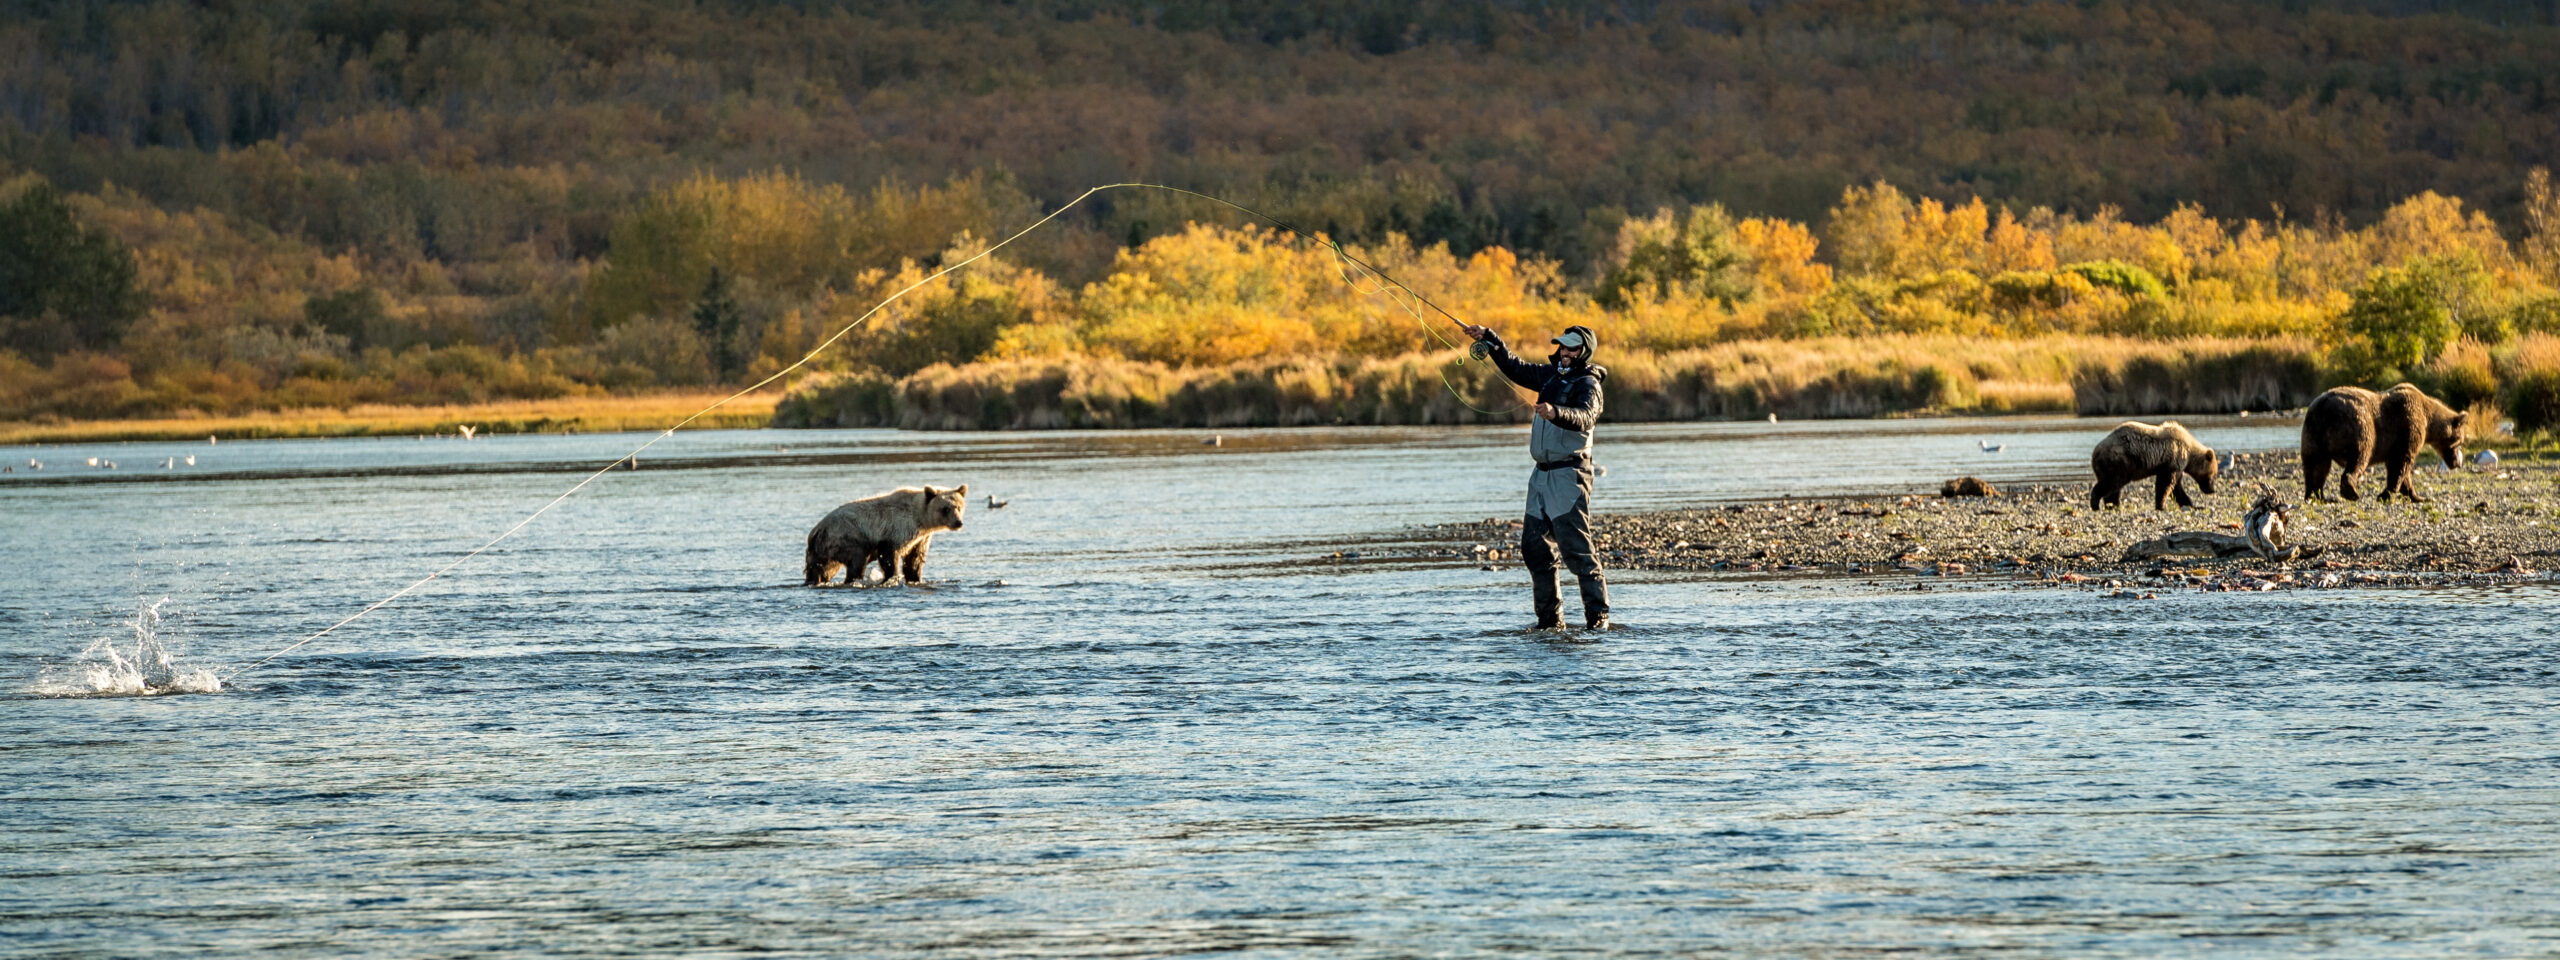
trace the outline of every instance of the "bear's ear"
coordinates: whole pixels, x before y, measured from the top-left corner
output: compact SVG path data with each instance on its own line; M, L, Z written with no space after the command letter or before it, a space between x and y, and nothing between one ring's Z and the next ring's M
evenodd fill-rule
M956 488L954 492L963 499L967 498L969 486L965 483Z
M936 489L928 485L923 488L924 497L928 500L938 498L939 494Z

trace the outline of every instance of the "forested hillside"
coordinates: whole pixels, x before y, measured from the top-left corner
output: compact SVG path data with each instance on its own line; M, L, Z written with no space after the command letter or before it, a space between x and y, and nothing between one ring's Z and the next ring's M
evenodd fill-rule
M16 2L0 28L0 396L0 418L85 417L625 391L742 380L774 369L884 292L1100 183L1144 179L1229 196L1356 245L1430 297L1517 330L1580 317L1641 352L1862 336L2287 340L2326 377L2422 372L2451 352L2521 375L2554 319L2560 206L2527 184L2560 148L2560 10L2536 3L1437 2L768 4L375 2ZM825 365L874 391L942 365L1066 358L1189 371L1280 362L1351 367L1435 346L1400 310L1344 286L1328 256L1195 199L1126 190L1103 196L979 270L934 287ZM1962 393L1924 392L1917 405L1966 408Z

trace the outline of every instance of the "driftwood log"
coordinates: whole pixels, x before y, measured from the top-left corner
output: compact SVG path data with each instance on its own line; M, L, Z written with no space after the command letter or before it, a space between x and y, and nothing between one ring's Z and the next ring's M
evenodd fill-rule
M2128 548L2122 558L2122 562L2136 562L2172 557L2221 557L2255 553L2247 537L2200 531L2178 531L2156 538L2141 541Z
M2251 554L2267 560L2284 561L2307 559L2321 552L2321 547L2286 543L2286 517L2292 505L2281 503L2272 492L2261 495L2243 519L2243 535L2233 535L2204 531L2180 531L2136 543L2123 555L2123 562L2145 561L2169 557L2223 557Z

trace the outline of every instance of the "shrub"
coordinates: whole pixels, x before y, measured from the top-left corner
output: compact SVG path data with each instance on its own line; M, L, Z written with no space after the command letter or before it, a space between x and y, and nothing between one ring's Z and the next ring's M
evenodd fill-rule
M2501 406L2515 422L2520 432L2540 432L2560 429L2560 335L2534 334L2519 338L2500 364L2501 379L2504 385L2499 398Z
M2063 267L2061 272L2078 276L2094 287L2114 290L2127 296L2162 298L2167 296L2166 286L2152 273L2143 267L2117 260L2103 260L2076 263Z
M2547 334L2560 334L2560 292L2526 297L2512 305L2504 317L2504 325L2516 334L2542 333Z
M713 381L712 360L701 338L690 323L656 317L622 323L606 330L595 345L595 354L608 366L603 377L606 387L628 389L664 385L698 385Z
M2363 343L2373 363L2405 370L2416 368L2436 356L2462 332L2431 280L2421 272L2405 268L2373 270L2363 287L2355 291L2345 318L2345 331Z
M2457 409L2467 408L2477 403L2496 398L2497 381L2489 351L2476 340L2464 339L2451 346L2416 374L2416 382L2434 396Z

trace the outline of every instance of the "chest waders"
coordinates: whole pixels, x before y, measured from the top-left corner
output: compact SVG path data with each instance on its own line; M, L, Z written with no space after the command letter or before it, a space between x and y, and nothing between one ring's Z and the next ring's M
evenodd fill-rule
M1530 430L1530 451L1536 466L1530 476L1519 552L1532 577L1534 610L1540 629L1561 626L1561 600L1557 570L1558 560L1578 578L1586 626L1605 625L1609 612L1606 583L1590 537L1590 501L1595 473L1590 452L1593 432L1602 408L1601 382L1607 375L1605 369L1586 363L1527 363L1513 356L1497 337L1486 337L1494 363L1513 383L1538 392L1538 401L1553 406L1555 418L1534 418ZM1587 350L1596 340L1586 328L1572 327L1563 335Z

